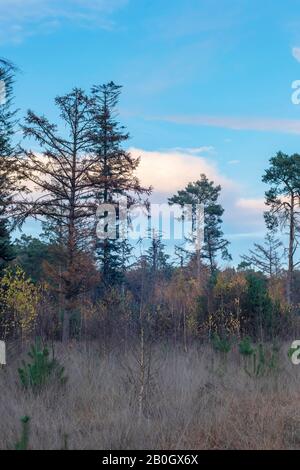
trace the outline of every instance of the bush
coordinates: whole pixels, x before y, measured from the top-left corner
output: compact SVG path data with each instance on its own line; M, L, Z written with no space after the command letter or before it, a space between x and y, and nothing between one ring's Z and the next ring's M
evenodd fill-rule
M15 270L9 269L5 270L3 275L0 279L0 325L1 333L4 338L21 333L22 338L30 335L34 330L36 325L38 313L38 306L41 299L41 291L40 287L36 286L21 268L17 267Z
M239 347L239 351L241 355L246 356L251 356L253 355L255 351L251 343L251 341L249 337L246 337L240 342Z
M225 354L229 353L231 349L231 345L230 341L226 338L219 338L221 337L217 334L214 334L212 342L215 350L223 354Z
M249 376L259 378L257 377L262 377L272 373L278 373L278 349L274 344L270 350L266 350L261 343L256 350L254 348L251 355L252 359L252 363L249 368L248 364L245 365L245 371Z
M30 364L23 361L23 367L18 369L20 379L22 384L25 389L31 389L35 392L40 390L44 386L50 382L51 380L60 384L61 385L65 383L67 379L64 375L64 367L62 367L54 357L49 358L49 352L46 347L42 349L38 343L35 345L31 346L31 350L28 354L31 360Z
M29 426L30 418L27 416L25 416L21 418L22 430L22 432L20 440L16 443L15 448L15 450L27 450L28 446L29 436Z

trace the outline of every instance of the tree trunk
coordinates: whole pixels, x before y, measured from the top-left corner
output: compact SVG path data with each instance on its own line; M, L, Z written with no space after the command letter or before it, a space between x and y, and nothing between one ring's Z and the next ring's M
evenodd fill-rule
M62 337L62 341L64 344L68 343L70 335L70 312L67 310L69 309L65 309L63 317L63 328Z

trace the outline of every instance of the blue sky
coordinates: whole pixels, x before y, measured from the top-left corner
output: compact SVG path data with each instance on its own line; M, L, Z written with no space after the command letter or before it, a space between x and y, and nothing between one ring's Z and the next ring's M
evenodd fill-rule
M265 187L261 182L261 177L270 157L280 150L289 153L300 152L300 107L293 104L291 100L293 81L300 79L300 1L250 0L66 0L0 0L0 56L11 59L20 69L16 86L16 101L22 115L29 107L56 120L53 98L68 91L75 85L85 88L111 80L124 86L120 107L120 117L131 133L129 145L133 152L142 156L140 175L143 181L152 183L155 188L154 200L164 201L168 196L204 171L223 186L222 200L226 211L224 215L224 231L231 241L234 260L263 237L264 229L262 214Z

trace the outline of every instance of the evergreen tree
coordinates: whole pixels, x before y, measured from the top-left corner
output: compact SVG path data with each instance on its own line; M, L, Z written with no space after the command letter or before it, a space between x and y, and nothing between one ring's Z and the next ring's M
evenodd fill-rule
M204 204L204 245L201 250L200 256L204 259L208 260L210 269L212 274L217 270L217 257L220 253L222 259L231 259L228 249L229 242L223 238L223 233L221 227L224 210L221 205L217 202L220 195L221 186L215 186L213 182L208 180L208 178L202 173L200 180L193 183L189 183L185 189L180 191L169 200L170 205L177 204L183 207L185 205L192 205L194 215L196 210L196 205Z
M98 163L93 169L93 182L98 182L101 189L96 192L96 199L98 204L112 204L116 205L117 225L117 239L107 238L103 240L97 240L97 255L102 274L102 279L105 287L122 281L125 264L131 253L131 248L127 240L121 240L118 226L119 214L117 202L118 196L126 196L128 200L128 206L132 205L145 193L149 193L149 189L142 188L135 174L140 159L134 157L122 147L130 137L124 127L117 121L117 107L122 87L111 82L100 86L95 86L92 91L94 101L93 110L94 128L93 141ZM108 217L106 211L102 218Z
M268 287L267 280L262 273L248 272L246 275L247 287L246 292L241 304L241 308L244 313L247 331L252 335L260 339L260 341L264 341L264 333L267 327L270 323L273 307L271 299L268 292Z
M287 299L288 303L292 303L293 299L293 282L294 270L299 263L295 263L295 256L299 241L300 199L300 155L296 154L289 156L279 151L276 156L270 159L270 166L265 172L262 181L272 186L266 193L266 204L270 209L265 213L265 217L268 228L274 230L280 227L288 229L289 242L288 243L288 261L287 284Z
M153 229L150 245L148 249L145 254L145 260L152 278L155 279L158 273L162 273L167 274L169 271L170 266L169 263L170 256L165 252L165 246L162 240L161 234L156 233Z
M22 267L28 276L35 282L40 281L43 276L43 266L45 262L52 262L50 249L51 245L41 239L30 236L23 234L20 239L16 239L14 243L14 247L16 258L16 264ZM55 262L59 262L58 258Z
M15 119L16 111L12 111L13 98L14 67L8 61L0 60L0 148L0 269L9 261L13 259L13 249L10 240L10 231L11 227L7 215L7 208L11 201L11 197L13 189L13 178L14 150L12 140L15 130Z

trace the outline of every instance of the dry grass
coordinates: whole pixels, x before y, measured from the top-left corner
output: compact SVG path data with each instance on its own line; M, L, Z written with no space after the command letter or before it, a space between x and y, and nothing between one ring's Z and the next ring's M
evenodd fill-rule
M20 418L26 414L31 417L30 449L59 449L63 447L66 434L69 449L283 449L300 449L300 393L299 389L300 367L293 366L286 357L286 350L282 347L280 368L278 372L262 378L251 378L245 372L237 352L233 352L229 358L227 370L218 370L218 357L207 347L193 347L186 353L164 345L155 346L152 352L150 368L147 368L143 416L139 419L137 405L137 398L139 391L139 376L138 351L134 348L125 354L117 350L104 354L95 343L86 345L76 343L63 352L61 345L56 345L57 356L65 366L69 381L63 390L53 384L37 396L21 389L17 372L20 359L19 354L9 354L9 362L14 355L13 362L0 371L1 406L0 411L0 448L12 448L20 436Z

